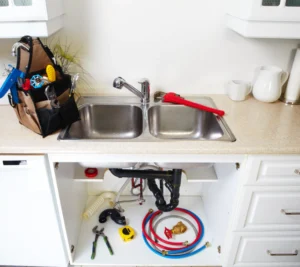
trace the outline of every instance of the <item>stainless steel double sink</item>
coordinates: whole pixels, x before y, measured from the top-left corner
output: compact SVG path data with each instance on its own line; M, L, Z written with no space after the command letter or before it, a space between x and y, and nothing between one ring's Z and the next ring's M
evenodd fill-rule
M224 119L211 113L179 105L151 102L144 106L140 103L138 98L134 97L84 97L79 99L78 104L81 120L62 130L57 140L66 140L99 141L103 140L128 141L129 138L133 141L186 140L204 140L227 141L232 142L236 140ZM205 105L216 108L212 99L207 97L194 97L189 100Z

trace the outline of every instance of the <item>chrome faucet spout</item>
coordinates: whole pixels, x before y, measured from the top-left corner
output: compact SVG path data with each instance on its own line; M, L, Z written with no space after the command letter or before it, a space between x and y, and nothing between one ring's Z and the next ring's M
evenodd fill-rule
M144 97L143 94L134 87L131 85L127 83L126 84L125 82L124 87L134 94L138 97L142 99Z
M150 84L148 80L146 79L142 79L144 80L140 81L141 85L141 92L131 85L126 82L122 77L119 77L115 79L113 83L113 86L118 89L122 89L124 87L141 99L141 102L144 104L149 102L150 98Z

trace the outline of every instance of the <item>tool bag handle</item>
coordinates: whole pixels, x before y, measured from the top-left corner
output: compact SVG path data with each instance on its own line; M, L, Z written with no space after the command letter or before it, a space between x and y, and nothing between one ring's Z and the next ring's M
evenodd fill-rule
M26 77L31 73L39 72L44 69L49 65L51 65L55 68L58 80L64 75L60 66L56 64L54 55L48 47L43 44L39 38L34 39L30 36L23 36L18 42L29 48L27 50L22 46L18 46L17 60L17 64L16 68L24 72Z

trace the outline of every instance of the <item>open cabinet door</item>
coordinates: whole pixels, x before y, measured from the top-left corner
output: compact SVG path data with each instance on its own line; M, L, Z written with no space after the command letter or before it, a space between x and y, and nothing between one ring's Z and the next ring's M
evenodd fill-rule
M59 223L51 190L51 186L44 156L0 156L0 194L1 198L0 205L0 212L1 216L0 225L0 265L44 266L67 266L68 262L63 243Z
M80 232L82 220L82 214L84 210L87 200L88 196L87 185L84 183L74 182L74 174L75 170L74 163L60 164L55 167L55 163L50 163L51 176L53 180L55 196L59 217L61 222L63 235L65 244L66 244L68 257L71 264L73 263L77 244Z

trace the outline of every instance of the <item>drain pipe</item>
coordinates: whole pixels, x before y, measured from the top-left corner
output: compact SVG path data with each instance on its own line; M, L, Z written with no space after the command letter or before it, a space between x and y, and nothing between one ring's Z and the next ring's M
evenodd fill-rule
M171 171L166 171L144 170L139 170L117 169L110 169L112 174L119 178L138 178L147 179L148 183L148 187L153 194L156 199L156 205L158 209L164 212L168 212L171 211L177 207L179 203L180 191L181 180L182 170L180 169L174 169ZM163 193L158 187L154 179L161 179L165 181L166 186L171 193L171 197L169 205L167 204L164 198Z
M114 169L109 169L113 175L114 175L119 178L133 178L152 179L172 179L173 171L157 171L149 169L150 170L136 170L122 169L118 169L112 168Z

